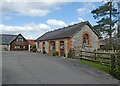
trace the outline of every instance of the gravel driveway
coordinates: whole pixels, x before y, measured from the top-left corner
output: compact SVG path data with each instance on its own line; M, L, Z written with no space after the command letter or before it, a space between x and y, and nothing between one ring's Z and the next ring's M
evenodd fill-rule
M114 84L118 83L117 80L114 79L105 73L101 72L82 63L78 62L78 60L71 59L65 58L60 58L47 55L44 55L40 53L35 53L24 51L26 52L9 51L5 51L7 52L2 52L2 70L3 74L2 80L3 84Z

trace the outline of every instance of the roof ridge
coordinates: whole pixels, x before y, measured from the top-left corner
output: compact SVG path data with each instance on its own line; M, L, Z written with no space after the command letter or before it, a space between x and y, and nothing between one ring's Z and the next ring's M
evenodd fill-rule
M49 31L40 36L42 35L36 39L36 42L37 40L48 40L48 39L51 40L51 39L58 39L58 38L68 38L71 37L74 33L76 33L76 31L78 31L78 29L81 29L81 27L88 23L88 21L80 22L79 23L76 23L72 25L68 25L69 26L63 27L63 28L56 29L52 31ZM79 28L80 27L80 28Z
M12 36L16 36L18 35L10 34L0 34L1 35L7 35Z
M83 22L82 20L82 22L71 24L73 25L68 25L61 28L56 29L51 31L47 31L50 32L52 32L64 29L65 28L71 27L75 25L77 25L83 23L87 23L89 21L85 21ZM46 32L46 33L47 33L48 32Z

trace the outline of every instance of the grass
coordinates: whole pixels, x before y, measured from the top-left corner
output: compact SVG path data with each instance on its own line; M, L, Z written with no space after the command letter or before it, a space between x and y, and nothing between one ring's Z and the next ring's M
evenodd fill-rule
M100 64L93 62L85 60L80 60L81 63L84 63L91 66L91 67L95 68L99 70L101 70L105 72L110 74L110 67L102 65L103 64Z

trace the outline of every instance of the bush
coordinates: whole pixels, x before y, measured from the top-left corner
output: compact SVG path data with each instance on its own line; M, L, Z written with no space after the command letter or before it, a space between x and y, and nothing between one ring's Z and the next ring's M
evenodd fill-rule
M54 51L53 54L53 56L58 56L58 52L56 51Z
M116 71L115 69L116 73L115 71L115 77L120 80L120 50L117 54L116 61Z
M43 54L46 54L46 51L44 49Z
M103 46L102 45L100 49L103 50L112 50L114 46L114 48L115 50L119 50L120 48L120 44L112 44L112 47L109 43L107 44Z
M37 45L33 45L32 48L32 52L36 52L37 51L36 46Z
M71 48L68 54L68 58L73 58L73 49Z

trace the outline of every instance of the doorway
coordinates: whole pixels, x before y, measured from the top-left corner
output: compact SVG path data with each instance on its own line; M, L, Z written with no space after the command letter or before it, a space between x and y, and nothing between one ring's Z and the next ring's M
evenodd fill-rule
M64 41L60 41L60 56L65 56L64 49Z

